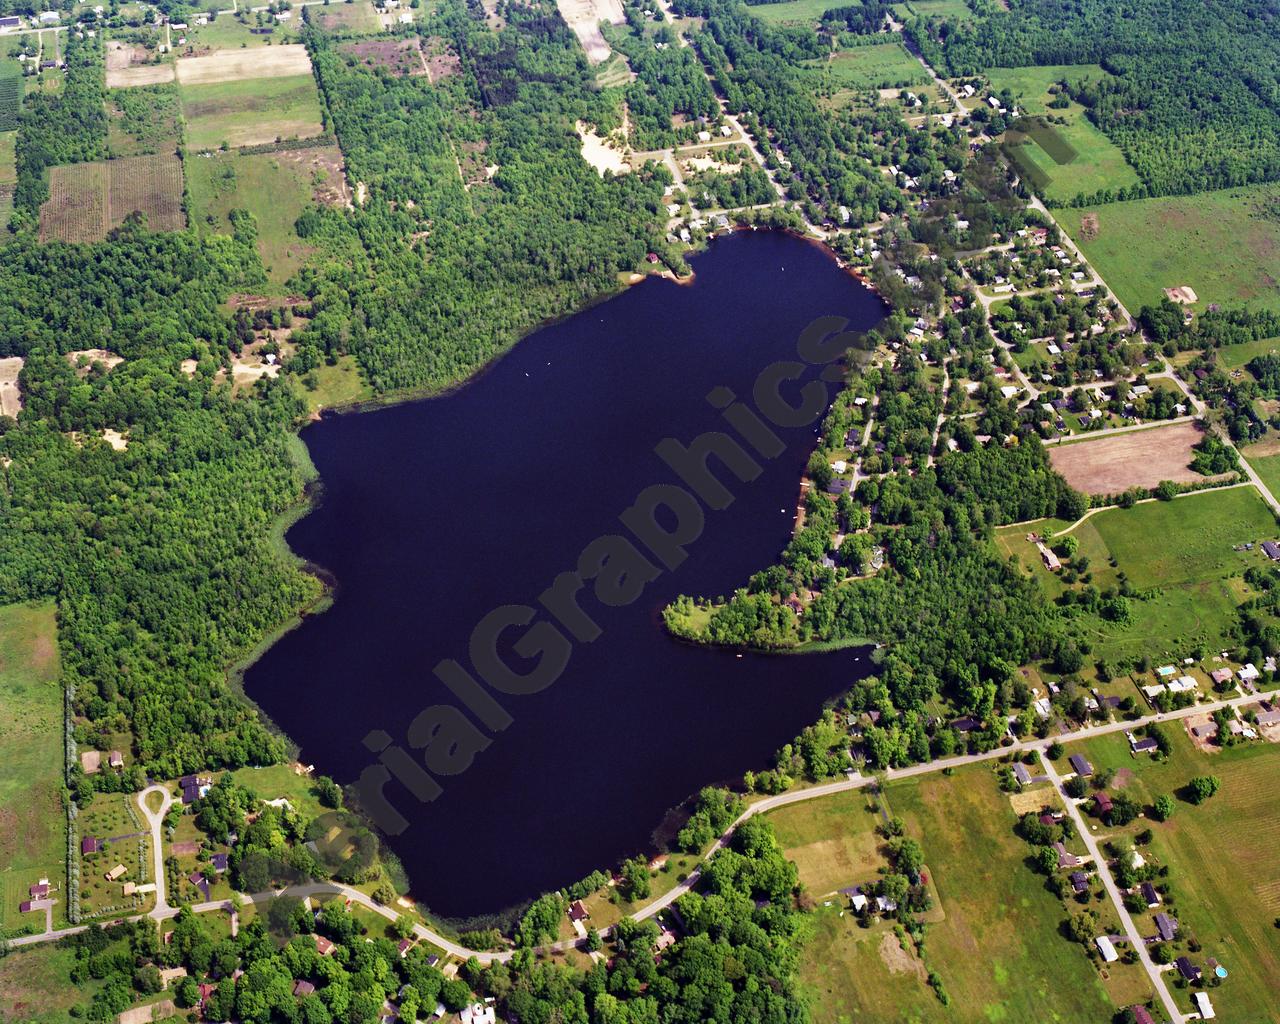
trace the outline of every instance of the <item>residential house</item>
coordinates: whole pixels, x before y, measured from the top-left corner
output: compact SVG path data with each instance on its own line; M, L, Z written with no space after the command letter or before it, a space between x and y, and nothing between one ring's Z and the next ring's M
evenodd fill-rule
M1152 883L1148 882L1142 882L1140 889L1141 893L1148 907L1154 907L1161 905L1161 900L1159 895Z
M1202 1020L1209 1020L1214 1019L1216 1015L1209 998L1208 994L1203 991L1198 991L1193 994L1193 999Z
M303 997L314 993L316 989L314 984L305 980L297 980L293 987L293 995L296 997Z
M29 886L29 896L35 900L44 899L48 897L50 890L50 884L48 879L41 879L35 884Z
M1147 1007L1139 1004L1128 1008L1133 1018L1134 1024L1155 1024L1155 1021Z
M1158 743L1156 739L1152 737L1137 737L1134 733L1129 733L1128 738L1133 753L1150 753L1158 750Z
M1113 802L1109 795L1103 791L1099 791L1095 796L1095 806L1097 814L1100 816L1109 815L1113 809Z
M1211 674L1212 681L1217 685L1222 685L1230 682L1233 676L1232 670L1226 666L1213 671Z
M1105 962L1110 963L1115 962L1120 958L1110 937L1104 935L1096 938L1095 942L1102 957Z
M1246 685L1255 683L1260 677L1260 672L1253 663L1248 663L1236 672L1240 681Z
M481 1002L477 1002L464 1007L459 1014L460 1024L495 1024L496 1016L494 1006Z
M332 954L335 948L335 944L326 938L314 933L313 937L316 945L317 951L321 956L328 956Z
M400 940L397 946L399 957L403 959L415 944L413 938L407 938Z
M1082 777L1090 777L1093 773L1093 769L1091 765L1083 755L1079 754L1073 754L1068 758L1074 772Z
M81 843L81 850L82 856L96 853L103 849L105 845L103 841L93 837L83 837Z
M121 751L115 750L109 752L108 759L108 763L111 768L118 770L124 768L124 759Z
M961 733L968 733L977 731L981 729L982 723L978 720L969 716L965 716L955 720L950 723L952 729Z
M570 905L568 911L569 919L573 922L580 922L587 919L590 915L581 900L575 900Z
M1180 956L1175 961L1175 966L1179 974L1185 979L1190 982L1194 982L1199 981L1202 975L1202 971L1200 967L1194 964L1185 956Z
M215 853L210 858L211 865L215 873L221 874L227 872L229 865L229 858L228 854L222 853Z
M1161 941L1172 941L1176 936L1178 929L1178 923L1176 919L1167 914L1162 912L1155 915L1154 920L1157 929L1157 933Z
M1088 891L1088 877L1084 872L1078 871L1074 871L1069 876L1069 880L1071 884L1073 891L1078 894Z
M210 886L208 881L202 873L198 871L188 876L188 881L200 891L206 901L210 899Z
M1280 561L1280 544L1269 540L1262 543L1261 548L1264 554L1272 561Z
M1053 843L1053 848L1057 854L1058 858L1058 865L1059 869L1072 868L1078 867L1080 863L1079 857L1067 851L1063 843L1061 841Z
M1258 725L1265 726L1280 724L1280 705L1264 703L1259 705L1256 713L1256 720Z
M1026 766L1021 762L1015 762L1013 769L1013 775L1020 786L1024 786L1030 784L1032 776Z

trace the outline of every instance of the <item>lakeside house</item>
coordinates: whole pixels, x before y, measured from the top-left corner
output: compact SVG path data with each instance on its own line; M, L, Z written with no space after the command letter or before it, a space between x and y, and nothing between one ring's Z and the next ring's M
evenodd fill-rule
M575 900L570 905L568 911L568 915L571 922L578 923L588 919L590 915L581 900Z

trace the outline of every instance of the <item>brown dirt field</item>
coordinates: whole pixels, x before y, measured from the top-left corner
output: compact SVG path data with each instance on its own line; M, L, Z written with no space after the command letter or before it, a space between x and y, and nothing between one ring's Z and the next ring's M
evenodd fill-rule
M625 17L620 0L557 0L557 6L564 20L578 37L591 64L598 65L608 59L612 52L599 27L601 20L617 26L625 23Z
M105 349L95 348L96 349L79 350L66 353L65 357L72 367L76 369L78 375L82 377L87 376L94 363L103 363L109 370L124 362L123 358ZM87 358L88 364L82 368L79 365L81 355Z
M170 63L154 64L149 62L154 55L143 46L108 40L106 47L106 85L110 88L124 88L170 82L174 80L174 66Z
M891 974L914 973L922 983L927 980L927 972L925 966L912 952L904 948L895 933L888 931L883 934L879 947L879 956Z
M24 364L24 359L20 357L0 358L0 415L16 417L22 408L22 401L20 391L17 383L19 374Z
M367 66L386 69L401 76L419 76L428 75L428 67L423 58L417 38L408 39L373 39L345 43L340 46L341 52L349 54Z
M311 74L312 70L306 48L301 44L286 44L272 47L220 51L211 55L180 60L177 66L178 82L188 85Z
M1089 213L1082 217L1080 229L1082 240L1089 241L1096 239L1099 233L1100 227L1098 217L1096 213Z
M1201 482L1208 479L1190 469L1193 447L1201 438L1201 431L1194 423L1188 422L1165 427L1158 427L1099 439L1052 446L1049 451L1052 466L1074 488L1088 494L1117 494L1132 487L1153 488L1164 480L1185 483Z

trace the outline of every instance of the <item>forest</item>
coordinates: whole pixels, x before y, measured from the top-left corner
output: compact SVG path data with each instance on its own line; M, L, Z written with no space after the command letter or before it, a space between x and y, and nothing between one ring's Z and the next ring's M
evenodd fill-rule
M1219 0L1025 0L1006 10L983 4L981 15L963 20L916 18L905 29L931 64L951 75L972 75L992 66L1009 67L1099 63L1111 76L1069 86L1074 98L1086 106L1090 118L1118 145L1143 180L1140 186L1081 200L1101 202L1209 190L1280 178L1280 23L1272 5Z

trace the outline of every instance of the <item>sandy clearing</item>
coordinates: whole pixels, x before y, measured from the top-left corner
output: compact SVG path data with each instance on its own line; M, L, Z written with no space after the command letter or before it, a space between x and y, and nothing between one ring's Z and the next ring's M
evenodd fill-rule
M620 0L557 0L557 6L564 20L578 37L590 62L595 65L601 64L609 58L612 52L599 27L601 20L613 25L625 24L625 17Z
M1165 479L1184 484L1202 482L1209 479L1193 471L1189 465L1193 457L1192 447L1203 437L1200 428L1192 421L1165 427L1159 427L1087 441L1052 446L1049 451L1052 466L1074 488L1088 494L1117 494L1132 487L1153 488Z
M149 64L106 70L106 85L110 88L126 88L168 83L175 80L174 66L170 64Z
M1012 809L1019 817L1029 812L1039 812L1043 807L1059 808L1054 792L1052 787L1041 787L1016 791L1009 794L1009 798ZM1030 770L1039 774L1038 768L1033 766Z
M606 171L612 171L616 174L628 174L631 168L624 153L613 147L609 142L592 131L588 131L586 125L578 121L575 126L582 143L582 156L602 177Z
M103 363L109 370L124 362L123 357L104 349L95 348L66 352L65 357L70 364L82 376L86 376L94 363ZM79 366L81 356L85 357L88 361L83 368Z
M128 446L128 441L122 433L110 428L106 428L103 432L104 439L114 450L121 451L126 450Z
M916 975L922 983L927 977L926 967L913 952L906 949L895 933L886 931L883 935L879 947L879 956L891 974L911 973Z
M183 59L177 64L177 79L184 85L205 84L252 79L283 77L309 74L313 71L306 49L302 44L286 44L272 47L220 51L210 55Z
M0 358L0 415L8 416L16 418L22 409L22 399L17 382L19 374L24 364L24 359L20 357Z

